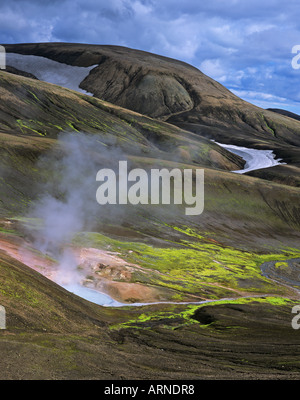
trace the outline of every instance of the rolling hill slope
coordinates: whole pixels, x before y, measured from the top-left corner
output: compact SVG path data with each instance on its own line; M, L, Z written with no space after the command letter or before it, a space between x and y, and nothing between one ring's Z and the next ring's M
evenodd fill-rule
M300 145L300 132L299 123L284 116L255 106L240 99L220 84L186 63L142 51L115 46L105 46L64 43L41 43L33 44L6 45L6 52L39 56L77 67L87 67L94 66L80 84L80 88L92 93L96 97L152 117L170 122L183 128L214 139L220 142L245 145L258 148L268 146L288 157L288 150L293 151L298 150L289 147ZM294 154L290 159L297 161Z
M7 330L0 330L0 379L206 379L225 378L272 379L299 378L299 335L291 326L291 307L299 302L299 255L300 221L298 166L300 123L288 117L260 109L243 101L193 67L176 60L121 47L55 43L6 45L7 52L46 58L58 63L89 69L74 90L38 77L38 71L22 70L21 64L0 72L0 304L5 306L7 314ZM204 212L195 216L185 215L183 205L144 204L100 207L95 200L97 170L101 167L112 167L125 158L131 167L149 171L154 168L204 169ZM84 258L63 273L81 272L81 284L126 302L127 307L102 307L74 295L50 278L63 265L59 258L65 249L77 251ZM230 172L244 167L244 160L209 140L213 138L220 141L265 149L272 149L289 164L251 172L247 175ZM50 229L50 242L57 252L37 246L38 240L47 242L47 225ZM265 276L260 266L269 264L275 279ZM157 304L138 306L147 296L147 301L159 300ZM63 237L64 228L69 235ZM188 301L195 304L179 304Z

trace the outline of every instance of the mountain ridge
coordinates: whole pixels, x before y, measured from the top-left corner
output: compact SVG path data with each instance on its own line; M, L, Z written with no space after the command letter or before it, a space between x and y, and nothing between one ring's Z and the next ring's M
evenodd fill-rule
M249 105L197 70L177 61L135 50L74 44L38 44L6 45L7 50L47 55L57 61L84 66L98 64L80 84L85 91L97 90L97 97L38 79L15 67L0 72L0 302L6 308L7 330L0 330L0 378L5 379L103 379L190 379L299 379L299 333L291 327L291 307L299 303L299 248L300 228L298 148L299 121ZM140 204L125 206L99 206L95 199L96 185L95 178L99 166L111 167L123 157L133 166L148 171L152 168L204 169L204 209L202 215L186 216L182 205ZM243 174L230 172L245 165L242 159L214 143L211 139L272 150L282 155L289 164ZM68 291L53 281L56 271L68 279L73 272L80 285L100 291L126 302L126 307L106 307L94 304ZM154 97L159 111L156 119L123 106L142 106L150 115L156 108L142 99ZM83 258L66 266L63 261L65 250L75 250ZM160 304L137 306L147 292L149 301L160 300ZM119 98L120 105L103 100ZM179 304L186 301L203 301L207 303ZM261 268L267 264L270 277ZM87 147L84 140L92 139Z
M96 97L122 107L175 125L183 129L222 143L232 144L255 148L273 149L277 156L283 158L290 164L299 161L300 127L299 122L280 114L260 108L239 98L222 85L204 74L196 68L184 62L142 51L119 46L54 43L36 43L30 44L4 45L8 53L13 52L21 54L41 56L71 65L82 66L89 66L97 64L80 84L80 88L90 92Z

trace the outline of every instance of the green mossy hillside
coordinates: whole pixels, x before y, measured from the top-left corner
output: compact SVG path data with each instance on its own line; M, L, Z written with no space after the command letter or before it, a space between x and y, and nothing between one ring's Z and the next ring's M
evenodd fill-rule
M148 285L168 288L174 291L174 300L184 300L189 294L205 299L218 299L226 297L238 297L247 294L286 294L290 292L283 286L277 286L271 281L263 276L259 266L267 261L282 260L298 256L300 251L291 249L278 254L261 254L239 250L232 247L209 243L210 240L188 228L173 228L182 232L187 235L187 239L176 243L165 243L164 247L159 247L137 242L130 242L112 239L99 233L82 233L75 236L73 242L76 246L91 247L116 252L129 263L139 265L141 269L136 268L132 276L132 281ZM188 240L191 235L193 240Z

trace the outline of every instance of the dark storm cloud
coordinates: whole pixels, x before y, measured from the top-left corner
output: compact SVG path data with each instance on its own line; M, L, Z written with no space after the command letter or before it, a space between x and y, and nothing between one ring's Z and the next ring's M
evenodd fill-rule
M196 0L70 0L11 0L8 2L0 1L0 43L26 42L59 41L122 45L161 54L191 63L247 100L264 107L281 106L300 113L298 102L300 98L297 88L300 75L300 70L293 70L291 66L291 50L293 46L300 43L300 28L299 24L300 4L295 0L282 1L278 0L211 0L207 2Z

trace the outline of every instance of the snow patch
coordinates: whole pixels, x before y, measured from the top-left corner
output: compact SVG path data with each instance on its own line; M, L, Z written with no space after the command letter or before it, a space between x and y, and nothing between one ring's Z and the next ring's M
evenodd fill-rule
M97 66L97 64L89 67L83 67L73 66L55 61L44 57L32 55L25 55L13 53L6 53L6 63L7 65L34 75L40 80L54 84L92 96L93 94L79 88L80 83L87 77L91 70Z
M233 153L242 157L246 162L244 169L240 170L232 171L233 172L242 174L251 171L266 168L272 167L277 165L284 164L281 159L275 159L276 155L273 152L273 150L260 150L254 149L233 145L224 144L214 141L215 143Z

